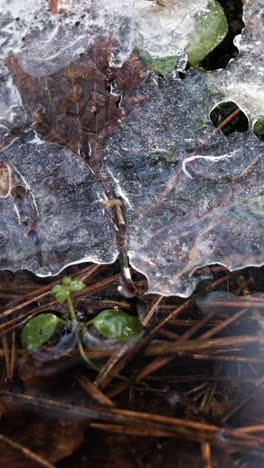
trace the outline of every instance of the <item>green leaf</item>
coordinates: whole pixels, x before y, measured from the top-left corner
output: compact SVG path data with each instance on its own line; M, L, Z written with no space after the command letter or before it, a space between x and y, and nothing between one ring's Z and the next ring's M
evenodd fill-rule
M190 34L188 43L186 50L190 65L196 66L224 39L228 31L228 24L223 10L221 6L218 2L214 1L209 4L205 10L197 13L195 17L195 25L194 29Z
M177 61L177 57L173 56L166 57L162 58L158 58L152 59L154 58L149 58L148 59L147 54L142 60L148 70L153 71L161 75L163 75L172 70L175 69Z
M70 292L78 291L82 290L85 286L85 284L78 280L72 280L68 277L64 277L62 281L62 285L57 285L52 288L51 291L52 294L55 294L55 296L58 301L61 301L66 300Z
M257 120L254 125L253 130L253 131L255 134L263 136L264 134L264 118L263 116Z
M96 329L104 336L110 339L120 343L125 343L129 342L133 343L137 342L140 338L143 327L141 323L137 318L127 314L121 310L108 309L101 312L93 319L88 323L93 323Z
M79 291L83 289L86 285L82 282L77 280L72 280L70 284L70 291L74 292L75 291Z
M176 66L177 61L177 57L175 56L170 56L159 58L155 57L155 58L151 57L149 53L141 50L135 49L133 51L142 61L146 67L149 71L153 71L161 75L163 75L170 71L174 70Z
M68 287L70 287L72 281L71 278L67 277L64 277L62 281L62 285L67 288Z
M45 314L41 314L33 318L27 322L22 331L21 335L21 339L22 345L28 354L32 353L36 350L43 344L47 342L53 335L58 324L62 320L55 315L50 313Z
M50 292L53 294L57 293L59 291L64 287L60 285L57 285L53 287Z
M55 297L58 302L62 302L67 299L70 294L70 291L69 290L64 288L65 287L61 287L61 288L55 295Z

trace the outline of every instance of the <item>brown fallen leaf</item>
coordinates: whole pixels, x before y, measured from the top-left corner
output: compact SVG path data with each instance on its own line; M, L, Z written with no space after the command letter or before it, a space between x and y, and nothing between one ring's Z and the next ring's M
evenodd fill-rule
M50 59L54 54L54 49L43 51L50 46L42 37L43 33L32 33L25 41L25 46L19 54L10 53L5 61L17 85L26 106L30 111L36 123L37 129L46 140L64 145L71 149L75 154L79 154L81 148L86 157L91 154L99 159L102 146L106 138L113 133L122 120L123 112L119 105L123 93L139 87L146 77L146 70L139 60L132 54L121 68L111 68L110 63L111 55L118 45L108 37L98 35L97 40L92 40L86 31L87 41L80 44L85 46L80 48L81 52L76 54L64 52L65 31L61 26L56 33L54 40L57 44L58 56L55 63ZM76 29L67 29L67 40L73 43ZM115 86L115 93L111 93L112 86ZM32 47L34 50L34 59L32 59Z

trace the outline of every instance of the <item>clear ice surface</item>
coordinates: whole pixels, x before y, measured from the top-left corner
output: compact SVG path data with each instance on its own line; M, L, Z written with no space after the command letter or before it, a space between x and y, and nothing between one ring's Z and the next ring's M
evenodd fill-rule
M185 51L190 35L194 28L196 13L207 12L207 6L210 0L165 0L164 7L162 2L158 3L154 0L96 0L87 0L81 3L75 0L57 0L57 11L63 11L68 13L67 21L69 25L76 21L76 10L80 15L84 13L86 17L82 17L82 22L86 36L93 29L100 29L108 32L118 43L118 48L113 55L111 65L120 66L128 57L134 48L138 49L154 59L160 59L172 56L178 57L177 64L177 70L183 70L187 62L187 56ZM6 9L13 10L14 15L19 13L23 15L23 2L12 0L12 4L7 7L6 0L0 0ZM30 2L28 6L36 11L36 6ZM42 3L42 9L46 7Z
M22 197L10 197L0 200L0 251L1 269L9 269L14 271L21 268L26 268L35 272L40 276L48 276L57 273L67 265L84 261L89 261L99 263L109 263L114 261L116 256L114 228L100 202L106 198L99 183L93 176L83 161L77 158L68 150L39 140L32 131L22 138L18 138L1 153L1 160L7 162L11 169L17 186L25 187L26 195Z
M263 185L264 163L262 142L252 133L252 125L264 112L263 80L264 64L262 49L264 25L264 8L262 0L248 0L244 14L245 28L236 42L240 52L238 58L232 60L227 69L206 73L200 69L190 69L182 81L174 71L162 78L150 73L142 86L122 92L117 77L108 83L106 77L110 69L126 67L137 37L148 42L148 16L151 10L158 14L156 3L142 0L121 2L106 0L86 1L86 12L68 11L61 15L52 15L41 2L43 12L37 14L39 6L35 4L30 11L20 12L18 22L7 12L1 15L1 59L5 59L12 52L24 73L35 83L45 77L53 83L59 76L60 71L69 68L74 60L80 59L93 44L101 38L110 37L111 51L108 67L95 66L94 73L101 77L101 89L97 90L98 105L105 105L105 89L109 87L109 102L119 96L120 126L108 132L106 142L102 136L101 170L108 179L115 196L121 198L127 225L127 246L131 264L148 277L149 292L186 297L192 294L196 284L194 271L201 266L218 263L232 270L264 263L263 231L264 227L264 192ZM48 114L44 105L37 109L30 105L30 90L26 95L20 79L20 94L7 67L1 62L0 73L1 118L0 123L1 151L0 166L10 168L14 194L0 199L0 268L14 270L25 267L39 275L53 275L67 265L83 261L110 263L117 258L115 231L112 221L101 204L106 197L101 184L84 161L70 150L70 145L52 143L49 136L36 132L36 122ZM244 133L235 132L226 138L221 131L215 132L209 116L212 109L222 101L235 101L249 118L250 128ZM67 108L67 118L81 119L77 105L84 89L80 82L71 95L71 107ZM63 100L59 95L54 109L60 108L58 128L62 129L64 114ZM183 3L190 12L190 4L197 8L208 2L179 2L179 12ZM153 43L149 49L162 54L162 47L170 48L166 38L157 52ZM93 70L85 71L85 80L94 84ZM93 103L95 90L90 85L89 95ZM90 130L96 136L91 115ZM178 50L183 50L184 37Z
M122 190L126 210L128 247L130 262L138 270L147 275L149 282L149 291L165 295L176 294L186 297L191 294L195 286L195 279L191 276L197 268L205 265L217 263L236 269L249 265L259 265L263 263L263 235L264 195L263 184L264 158L260 142L252 132L234 133L226 137L220 131L213 134L214 128L207 116L216 103L201 70L190 70L183 81L170 74L158 82L151 75L145 85L144 92L149 97L132 113L125 118L119 128L109 139L104 149L105 171L114 176ZM211 138L194 157L191 153L212 134ZM167 163L168 154L175 162Z
M218 102L229 101L235 102L247 116L249 119L251 126L264 114L263 108L264 98L263 80L264 72L264 56L263 52L264 34L264 5L262 0L248 0L244 7L244 13L243 17L246 27L242 30L242 34L235 38L235 43L239 49L239 56L231 61L227 69L223 70L222 69L206 74L206 79L212 93L217 96Z

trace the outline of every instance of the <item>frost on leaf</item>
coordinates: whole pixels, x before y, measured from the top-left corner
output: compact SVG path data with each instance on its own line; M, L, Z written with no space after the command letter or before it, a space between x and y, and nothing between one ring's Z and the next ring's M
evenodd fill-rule
M69 12L58 16L46 11L31 28L27 25L24 41L20 35L13 45L8 24L4 36L6 65L0 78L0 94L6 97L0 129L1 139L0 177L1 181L0 216L0 267L10 269L27 268L41 275L54 274L69 264L86 260L105 263L114 261L117 256L115 230L112 220L101 204L108 197L100 173L110 187L114 197L121 198L127 225L126 240L131 264L149 279L149 291L169 295L190 296L195 286L193 271L205 264L220 263L231 269L264 264L263 232L264 206L264 191L263 187L264 161L261 143L250 128L243 133L235 132L225 137L221 131L216 132L209 115L222 100L237 103L252 122L264 115L262 94L263 68L260 50L263 32L263 8L260 0L248 0L245 16L246 27L240 41L240 55L227 69L208 73L190 68L183 81L173 72L160 79L154 73L147 76L144 67L132 53L136 39L139 35L139 24L150 7L155 11L156 2L129 0L124 3L102 0L87 3L87 16ZM202 3L192 2L198 8ZM11 74L16 86L12 85Z

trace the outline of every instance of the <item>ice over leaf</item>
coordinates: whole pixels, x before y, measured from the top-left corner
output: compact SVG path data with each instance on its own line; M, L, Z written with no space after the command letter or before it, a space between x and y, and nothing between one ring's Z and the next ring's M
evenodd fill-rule
M7 69L3 68L5 74L0 83L0 94L8 94L0 128L2 141L0 161L4 196L0 200L0 254L1 268L27 268L41 275L55 274L68 264L87 260L104 263L113 262L117 256L114 224L100 202L108 196L97 171L103 174L114 195L121 198L127 225L127 245L131 264L149 279L149 291L169 295L190 296L195 286L193 272L200 266L215 263L223 264L231 269L264 264L263 231L264 191L262 184L264 167L261 143L251 130L224 136L220 131L216 133L209 117L212 109L223 100L235 101L252 120L264 114L264 107L260 90L259 100L250 99L254 85L258 87L263 76L261 58L255 55L263 29L263 8L260 0L247 2L245 17L246 27L240 42L240 55L227 69L210 73L190 69L182 81L174 71L161 79L154 74L146 75L145 68L132 53L135 35L133 23L123 7L119 24L116 4L109 16L106 9L95 10L101 2L92 4L86 19L78 23L76 13L57 15L45 12L26 36L23 47L18 39L13 48L11 38L4 35ZM244 95L237 91L244 84ZM256 21L260 32L253 31ZM11 82L11 74L17 88Z
M232 270L251 265L262 265L264 261L263 237L264 195L262 183L264 166L262 144L250 130L243 133L236 132L227 138L220 132L214 133L209 119L210 111L223 100L235 101L249 117L253 121L264 113L261 85L263 81L263 55L256 56L256 50L263 42L263 6L260 0L247 2L245 14L246 27L240 42L241 55L224 70L208 73L190 70L182 82L173 73L158 82L155 77L150 77L144 91L148 98L122 122L121 126L109 140L105 150L105 169L117 182L117 193L126 201L128 225L127 241L130 260L133 266L147 275L149 282L149 291L166 295L177 294L185 297L191 294L195 286L193 273L197 268L207 264L220 263Z
M205 0L167 0L163 2L156 2L151 8L144 10L141 15L135 16L135 35L134 46L150 70L163 74L176 68L181 71L185 68L187 61L187 53L189 59L192 64L196 64L206 56L225 36L227 32L227 25L224 13L221 7L217 2Z
M21 52L17 54L9 53L5 62L11 72L21 94L24 102L36 122L36 128L46 139L69 147L74 153L78 153L79 147L86 148L95 156L100 154L100 149L106 137L114 131L122 117L122 111L118 106L121 94L126 90L137 86L145 76L144 68L134 56L130 56L125 65L122 69L109 66L111 54L116 48L115 42L99 32L97 36L86 34L82 31L76 37L76 27L56 25L49 25L42 31L34 32ZM111 94L109 89L113 81L118 89L118 93Z
M135 56L131 55L123 66L117 68L110 65L110 58L113 51L117 49L117 43L99 29L87 31L84 25L66 24L59 18L55 20L45 13L39 20L38 24L27 37L22 48L19 27L14 42L6 35L6 64L10 72L4 66L5 76L0 83L0 90L7 98L0 125L1 138L0 173L0 268L7 268L14 271L20 268L26 268L40 275L56 274L68 264L86 261L101 263L112 263L117 257L115 230L112 220L101 203L106 200L111 190L99 175L99 164L102 146L106 137L119 125L123 114L118 104L124 93L139 86L146 76L145 68ZM7 84L9 80L16 98L12 99ZM111 87L115 87L115 93L111 93ZM16 86L11 82L11 74Z
M192 157L192 152L213 133L214 127L208 120L209 113L214 104L214 97L207 85L202 71L190 71L182 82L172 74L157 82L153 76L148 79L144 91L149 98L124 119L120 127L108 141L104 153L105 169L116 183L116 193L123 198L126 208L128 228L127 237L129 256L133 266L147 275L149 282L149 291L167 295L174 294L188 297L196 286L192 274L198 267L219 262L231 269L241 268L247 265L259 265L263 263L263 185L264 160L260 142L251 131L231 134L227 139L220 131L214 134L196 155ZM169 154L175 163L166 162Z
M55 13L82 11L90 11L87 25L95 24L110 32L112 37L119 41L119 51L113 54L113 62L117 65L126 59L133 49L143 59L148 69L163 74L175 68L182 71L185 67L188 57L192 64L196 64L220 43L227 33L228 28L224 12L219 3L213 0L166 0L162 1L152 0L103 0L86 0L85 4L77 0L50 0L50 8Z
M38 139L32 130L29 133L15 140L1 152L1 160L7 162L11 172L13 192L7 197L0 200L0 261L1 269L10 269L14 271L21 268L26 268L42 276L46 276L57 273L64 268L66 264L76 263L80 261L92 261L100 263L109 263L115 260L116 256L114 227L99 201L105 199L101 186L89 169L81 159L77 159L70 150L64 149L54 144L49 144ZM16 187L21 187L17 194Z

